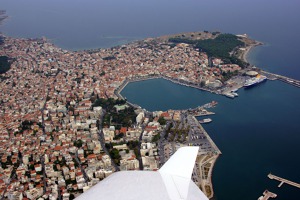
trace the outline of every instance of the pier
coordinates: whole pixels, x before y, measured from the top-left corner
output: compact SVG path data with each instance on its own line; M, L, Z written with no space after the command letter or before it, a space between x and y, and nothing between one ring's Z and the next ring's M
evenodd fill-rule
M277 196L278 195L267 190L266 189L263 193L263 196L259 197L259 199L257 200L268 200L270 198L276 198Z
M288 77L272 73L268 72L262 70L261 73L265 75L270 79L272 80L276 80L276 79L289 84L300 88L300 80L293 79Z
M296 183L280 177L274 175L270 173L269 175L268 173L268 177L271 179L273 179L278 181L281 183L277 186L280 187L285 183L295 187L300 188L300 184Z

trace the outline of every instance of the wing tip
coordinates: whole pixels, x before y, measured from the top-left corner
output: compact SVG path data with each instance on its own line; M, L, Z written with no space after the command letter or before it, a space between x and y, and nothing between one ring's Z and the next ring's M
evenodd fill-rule
M189 146L185 147L182 147L177 150L171 157L159 170L160 173L167 173L172 175L183 176L181 177L191 178L192 173L195 163L199 148L200 147L194 146Z

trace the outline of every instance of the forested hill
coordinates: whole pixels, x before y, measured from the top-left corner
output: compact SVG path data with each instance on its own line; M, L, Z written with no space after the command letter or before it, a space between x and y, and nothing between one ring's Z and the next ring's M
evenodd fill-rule
M248 65L236 57L235 56L231 56L231 52L235 50L235 49L239 47L243 47L245 45L244 42L240 41L236 35L230 34L219 34L216 38L212 39L198 40L192 40L190 39L177 37L169 39L169 42L176 43L185 43L194 45L196 49L197 48L202 52L206 52L209 57L213 57L220 58L226 63L231 63L240 65L242 67Z

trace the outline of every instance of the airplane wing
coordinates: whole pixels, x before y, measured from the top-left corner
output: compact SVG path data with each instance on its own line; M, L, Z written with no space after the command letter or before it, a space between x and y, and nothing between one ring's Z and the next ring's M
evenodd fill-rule
M199 147L183 147L178 150L175 153L164 165L158 172L148 171L126 171L116 172L94 186L87 191L76 198L76 200L94 200L99 199L112 200L116 200L120 199L125 200L196 200L208 200L208 199L190 178L192 174Z

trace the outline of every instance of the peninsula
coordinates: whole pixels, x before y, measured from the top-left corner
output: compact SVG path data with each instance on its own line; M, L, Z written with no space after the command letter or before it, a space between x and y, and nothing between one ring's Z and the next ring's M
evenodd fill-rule
M221 153L209 136L193 115L207 113L200 107L192 111L167 111L149 112L123 99L119 92L128 82L160 77L182 84L221 94L243 85L249 65L245 60L245 55L251 47L260 44L244 35L225 34L205 32L190 33L151 38L112 48L74 52L61 49L45 39L26 39L1 36L0 55L5 57L10 69L0 75L0 109L0 154L1 160L0 175L0 196L6 197L35 199L41 197L45 199L73 199L115 171L124 170L157 170L179 146L193 145L200 146L193 179L209 198L213 197L213 189L211 181L212 171L216 160Z

